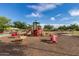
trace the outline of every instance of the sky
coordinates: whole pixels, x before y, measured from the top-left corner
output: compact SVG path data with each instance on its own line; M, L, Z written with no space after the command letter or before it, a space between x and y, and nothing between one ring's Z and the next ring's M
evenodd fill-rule
M13 21L20 21L24 22L28 24L32 24L32 22L36 20L40 22L41 25L50 24L56 26L65 25L74 24L76 24L74 23L79 24L79 3L0 3L0 16L4 16L12 20Z

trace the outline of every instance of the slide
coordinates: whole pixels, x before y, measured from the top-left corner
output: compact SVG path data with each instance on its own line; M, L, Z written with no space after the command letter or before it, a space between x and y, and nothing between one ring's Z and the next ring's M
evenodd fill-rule
M30 30L26 31L27 36L28 35L31 35L32 31Z

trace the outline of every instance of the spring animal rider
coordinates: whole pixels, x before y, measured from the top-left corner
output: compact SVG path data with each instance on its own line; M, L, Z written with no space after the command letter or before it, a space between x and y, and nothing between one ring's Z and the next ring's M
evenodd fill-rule
M57 36L58 35L53 34L50 34L50 39L52 43L57 43L57 39L58 41Z

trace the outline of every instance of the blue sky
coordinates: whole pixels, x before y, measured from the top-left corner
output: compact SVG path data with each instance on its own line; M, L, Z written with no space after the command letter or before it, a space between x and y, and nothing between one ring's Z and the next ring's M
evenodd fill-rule
M61 25L66 24L64 25L73 24L74 23L79 24L79 4L77 3L64 3L66 4L62 3L64 4L60 3L0 3L0 16L4 16L9 18L13 20L11 21L22 21L27 23L30 24L35 20L38 20L42 25L47 24Z

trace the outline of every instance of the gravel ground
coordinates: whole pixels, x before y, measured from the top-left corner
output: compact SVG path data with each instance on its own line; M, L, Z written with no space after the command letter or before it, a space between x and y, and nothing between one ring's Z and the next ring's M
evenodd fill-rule
M56 44L51 43L51 40L50 42L49 37L37 37L39 38L35 37L27 37L26 40L25 38L21 44L15 44L11 42L11 38L5 37L0 38L0 40L2 40L0 43L0 55L5 56L5 55L8 56L79 56L79 37L71 36L63 35L59 35L58 38L58 43Z

